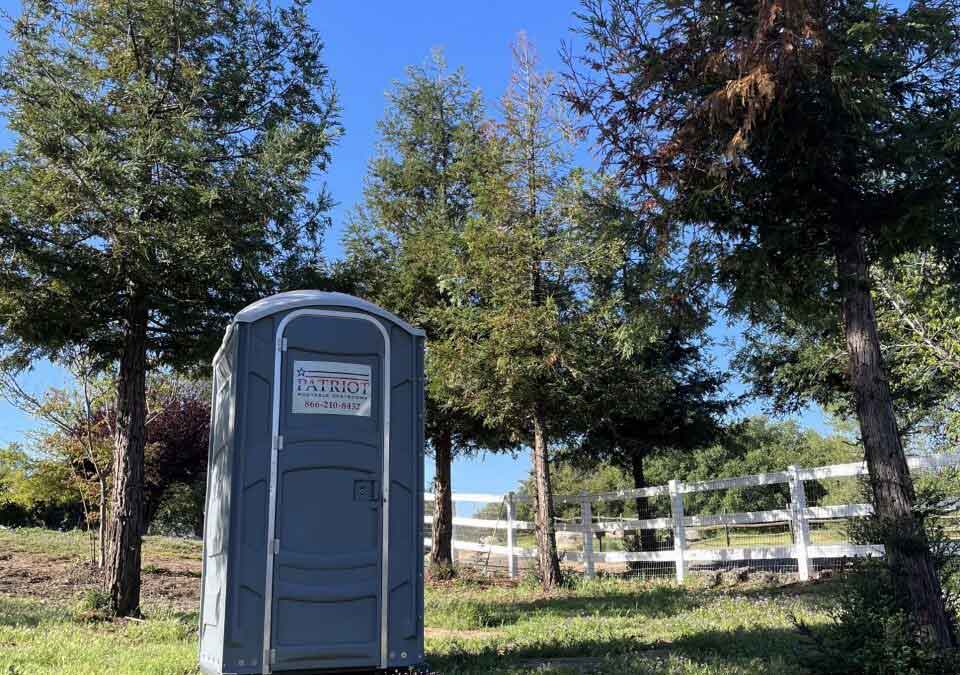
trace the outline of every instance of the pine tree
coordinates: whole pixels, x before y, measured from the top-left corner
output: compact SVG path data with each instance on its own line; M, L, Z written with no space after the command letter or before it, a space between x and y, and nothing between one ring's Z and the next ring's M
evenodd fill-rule
M589 341L581 334L590 327L588 298L581 293L593 268L618 258L584 233L594 225L589 219L588 182L582 171L572 169L557 120L551 113L552 77L538 73L532 48L522 37L515 46L516 70L509 91L502 100L503 120L485 148L483 180L477 194L477 212L463 233L463 248L443 286L451 291L453 303L438 313L448 330L430 345L446 393L444 397L483 417L489 427L510 430L514 441L531 446L536 494L535 518L540 571L544 589L555 587L561 580L555 537L549 458L552 446L571 433L580 386L573 367L578 349L589 348Z
M406 81L397 83L388 95L388 111L380 124L381 140L377 155L371 163L364 193L364 200L353 219L344 245L348 254L347 265L360 293L425 329L429 343L446 333L446 327L433 310L449 304L450 294L441 286L461 245L462 232L475 207L475 191L483 155L485 112L479 91L470 88L462 70L448 71L443 55L438 50L426 65L408 68ZM435 368L432 349L427 349L427 437L435 459L434 500L430 574L447 575L453 572L452 542L453 526L451 467L454 455L469 453L481 447L496 450L505 444L482 420L457 406L456 400L443 400L443 383Z
M712 367L707 331L713 316L709 281L697 252L680 241L671 241L643 223L640 215L629 210L612 186L601 194L605 217L596 230L623 241L622 256L611 275L592 278L590 293L598 307L591 345L583 350L579 369L583 375L585 404L581 409L583 433L569 451L568 462L585 470L610 463L631 477L634 489L648 487L644 460L659 452L677 454L703 448L717 442L723 434L722 418L736 402L724 393L726 377ZM655 529L639 531L635 550L655 550ZM640 495L635 502L639 519L650 518L649 499Z
M120 615L136 614L139 604L145 429L145 385L148 368L163 364L184 368L209 361L229 315L251 300L296 280L297 271L315 263L329 199L309 196L307 182L327 165L330 148L338 133L337 107L318 36L307 24L305 0L278 9L265 2L142 0L118 3L83 0L27 0L12 30L14 48L4 64L0 92L17 145L0 162L0 337L7 359L22 366L39 357L56 359L72 346L81 345L105 368L116 368L117 402L107 580L113 610Z

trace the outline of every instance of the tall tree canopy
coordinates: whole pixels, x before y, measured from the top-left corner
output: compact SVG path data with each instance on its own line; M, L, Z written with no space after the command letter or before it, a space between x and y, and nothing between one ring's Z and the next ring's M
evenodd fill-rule
M408 68L406 81L397 83L388 94L388 109L380 125L381 140L377 155L370 165L363 201L351 223L345 242L348 258L346 264L358 292L426 330L429 342L445 334L447 327L435 310L446 306L452 297L440 282L451 273L453 261L462 249L462 235L468 219L475 213L475 193L483 165L486 119L480 91L471 89L462 70L448 71L442 54L436 51L427 65ZM444 395L444 384L431 348L426 354L427 388L427 436L435 458L434 504L431 552L431 573L452 572L452 520L451 465L454 454L471 452L478 447L495 449L508 444L478 418Z
M903 603L923 631L943 647L954 643L926 537L913 512L914 495L877 334L871 270L909 252L940 246L950 251L957 241L960 80L960 22L953 2L916 2L901 8L865 0L787 2L783 0L736 3L693 0L584 0L580 29L588 44L581 61L570 58L569 100L594 124L609 160L644 200L664 229L698 225L713 246L719 280L729 294L729 309L758 324L784 316L802 322L832 310L843 324L848 379L864 445L876 509L886 532L886 551Z
M463 246L443 283L453 300L436 313L447 330L430 344L445 398L482 417L490 427L510 430L514 441L531 447L536 488L536 528L542 585L548 590L560 581L551 496L549 454L558 441L571 432L578 407L582 402L575 364L581 350L594 348L586 334L594 325L587 280L619 259L620 242L593 236L597 229L596 212L589 197L592 184L582 171L571 168L562 129L552 111L552 78L538 72L532 49L522 38L515 47L516 69L510 89L502 101L503 117L486 147L484 177L477 194L477 212L463 232Z
M643 461L657 451L676 453L703 447L718 441L722 433L722 418L736 402L724 394L725 376L713 369L708 353L712 302L709 278L705 273L697 249L663 237L627 208L615 190L608 188L603 194L603 218L599 219L597 234L622 242L621 257L607 274L592 276L589 293L601 311L593 312L597 324L590 334L593 344L584 346L578 368L583 373L584 405L580 411L580 442L568 447L569 461L583 469L606 462L625 470L633 478L633 488L647 487ZM637 540L638 550L652 550L656 531L642 530ZM647 497L636 498L638 518L651 518Z
M311 194L309 181L327 166L330 148L339 133L336 102L317 33L307 24L305 0L279 8L267 2L142 0L118 3L83 0L27 0L11 34L15 46L3 64L0 94L16 144L0 163L0 341L8 356L24 364L37 357L57 358L68 346L83 344L106 366L117 365L117 414L108 582L114 612L136 613L139 603L140 537L143 515L145 376L148 368L160 364L187 366L208 361L227 318L246 302L295 280L298 270L315 263L329 199Z

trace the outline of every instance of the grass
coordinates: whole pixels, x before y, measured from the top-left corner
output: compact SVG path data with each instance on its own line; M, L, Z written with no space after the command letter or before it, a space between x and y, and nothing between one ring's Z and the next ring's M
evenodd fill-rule
M183 675L196 672L196 614L178 614L157 609L147 612L145 621L93 621L82 618L85 613L67 606L41 602L35 599L0 597L0 672L4 675L101 675L106 674Z
M426 601L427 650L433 667L441 673L540 673L545 662L563 664L566 657L596 657L589 665L589 673L641 673L712 674L781 673L787 675L803 672L793 652L798 640L789 617L792 613L814 627L827 622L829 584L789 590L758 586L712 589L690 585L681 588L669 583L607 579L582 582L546 597L531 586L496 588L459 582L441 590L428 590ZM561 666L546 672L582 672Z
M810 585L767 586L750 582L708 589L694 581L682 588L670 583L607 578L579 583L546 596L531 584L492 584L468 577L439 586L429 586L426 593L426 644L429 663L435 672L449 674L512 673L624 673L682 675L758 675L762 673L797 675L803 672L794 653L798 641L789 617L793 613L815 628L829 620L827 609L834 586L830 582ZM97 610L103 598L93 591L78 589L75 597L48 599L0 596L0 675L76 675L125 674L186 675L196 673L196 611L176 612L155 597L144 606L144 621L103 621ZM85 535L29 530L0 530L0 551L12 550L44 556L84 556L87 550ZM199 556L198 543L149 537L144 550L153 558Z
M731 527L728 532L721 528L701 528L701 538L689 543L691 549L736 548L788 546L793 544L792 534L787 526L783 525L760 527ZM846 530L846 524L841 521L814 525L810 528L810 544L818 545L850 542L850 538ZM726 542L729 535L729 544Z
M92 547L92 534L79 530L62 532L40 528L0 528L0 552L39 554L62 557L90 558ZM200 560L202 553L202 541L161 536L145 536L142 554L146 557L160 559L187 559ZM1 671L0 675L7 675Z

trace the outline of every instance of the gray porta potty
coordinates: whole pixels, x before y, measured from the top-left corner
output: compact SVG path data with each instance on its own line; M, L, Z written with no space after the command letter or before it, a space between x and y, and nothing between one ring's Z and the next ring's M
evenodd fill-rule
M324 672L334 670L392 668L417 664L423 659L423 332L371 303L340 293L296 291L265 298L237 313L213 362L213 396L203 560L199 659L203 673Z

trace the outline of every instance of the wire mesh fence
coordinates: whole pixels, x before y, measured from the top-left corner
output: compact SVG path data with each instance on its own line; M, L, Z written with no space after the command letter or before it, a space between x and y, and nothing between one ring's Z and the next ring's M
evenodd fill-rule
M680 582L688 575L746 569L796 575L803 581L827 569L839 569L857 557L884 555L881 543L862 540L862 521L871 514L863 462L802 469L789 466L786 471L694 482L671 481L669 485L605 493L554 496L556 544L562 567L589 577L599 574L646 577L673 576ZM453 545L455 563L487 573L516 577L536 568L537 543L532 499L519 495L454 494ZM909 458L912 471L928 473L958 472L959 454ZM936 523L960 544L960 504L948 504ZM426 495L427 532L433 516L432 495ZM428 547L433 543L428 533L424 543Z

